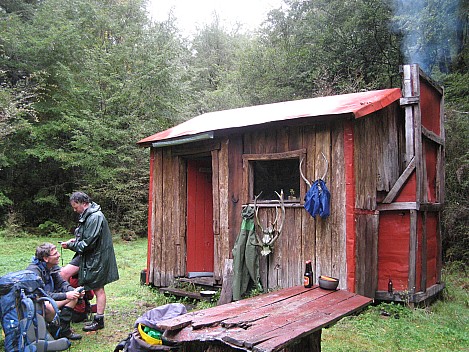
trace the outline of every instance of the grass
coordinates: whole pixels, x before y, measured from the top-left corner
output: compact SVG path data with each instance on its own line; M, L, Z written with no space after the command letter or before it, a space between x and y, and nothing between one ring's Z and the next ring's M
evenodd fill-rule
M359 352L400 351L423 351L427 352L454 351L469 351L469 279L463 267L454 265L445 269L444 278L446 285L442 299L427 307L415 309L397 304L380 304L369 308L360 315L344 318L332 327L322 331L322 351L355 351ZM146 238L130 242L116 240L114 245L119 268L120 280L107 286L106 290L108 298L106 313L106 328L97 332L84 335L83 339L72 343L71 352L112 351L120 340L124 339L132 331L135 320L144 312L159 305L174 302L174 298L163 296L149 286L140 286L140 272L146 265ZM37 245L46 242L58 243L59 238L35 238L31 237L15 238L0 236L0 276L8 272L24 269L29 262ZM63 249L64 264L71 258L72 252ZM81 331L82 323L72 325L77 332ZM0 336L0 351L4 351L2 338ZM208 306L206 302L196 307L203 308ZM184 300L182 303L193 303Z

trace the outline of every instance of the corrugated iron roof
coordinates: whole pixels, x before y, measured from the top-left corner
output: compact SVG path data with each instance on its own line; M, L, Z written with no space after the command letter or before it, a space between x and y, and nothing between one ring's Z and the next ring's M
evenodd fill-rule
M170 141L215 131L236 128L307 117L314 117L345 114L353 114L356 119L383 108L401 98L401 89L395 88L348 94L282 102L227 110L207 113L198 116L173 127L140 140L138 144L148 144L163 141Z

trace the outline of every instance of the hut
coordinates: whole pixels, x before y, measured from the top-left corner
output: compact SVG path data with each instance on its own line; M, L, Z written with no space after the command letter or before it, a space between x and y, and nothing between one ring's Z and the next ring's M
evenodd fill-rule
M279 200L273 191L285 190L285 217L282 230L269 255L260 257L261 282L264 288L284 288L302 284L305 260L311 260L316 283L319 275L328 275L340 279L339 288L377 299L417 303L437 295L445 287L441 280L441 211L444 198L444 161L443 90L415 65L400 66L403 87L292 101L207 113L138 141L139 145L150 148L147 282L158 287L170 286L177 278L199 275L212 277L215 283L222 283L225 260L230 258L242 221L241 214L244 206L253 204L256 196L262 191L262 196L257 199L259 223L272 224ZM311 181L323 178L330 193L330 215L324 218L311 216L303 207L308 187L301 174Z

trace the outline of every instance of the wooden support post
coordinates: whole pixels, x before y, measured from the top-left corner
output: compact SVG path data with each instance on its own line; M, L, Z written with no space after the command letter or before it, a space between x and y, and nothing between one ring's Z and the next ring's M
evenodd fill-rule
M232 300L233 288L232 290L233 278L233 259L225 259L225 261L223 273L223 278L222 289L219 300L218 299L217 305L220 305L230 303Z

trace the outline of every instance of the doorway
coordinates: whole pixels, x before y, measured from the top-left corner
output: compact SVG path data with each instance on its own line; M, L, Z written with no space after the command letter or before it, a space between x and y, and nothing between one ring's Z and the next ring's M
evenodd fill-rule
M187 160L187 244L186 273L189 277L194 276L209 276L213 275L214 267L214 243L213 220L213 203L212 174L211 157Z

